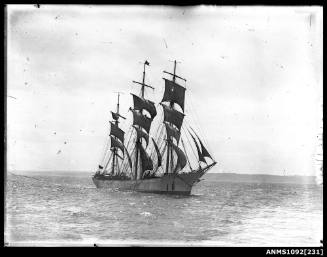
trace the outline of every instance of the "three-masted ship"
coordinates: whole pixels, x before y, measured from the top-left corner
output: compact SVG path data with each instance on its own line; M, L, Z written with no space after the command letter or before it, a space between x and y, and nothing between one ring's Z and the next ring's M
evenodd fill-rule
M145 67L149 66L149 62L145 60L144 65L142 82L132 81L141 86L140 95L132 94L133 108L129 108L132 114L132 120L129 131L127 144L125 138L125 132L119 127L120 119L127 119L119 113L119 92L116 112L111 112L110 131L108 145L105 151L102 161L92 179L97 188L109 188L121 190L131 190L141 192L189 195L193 187L207 171L215 165L215 161L196 132L191 127L187 127L183 122L185 117L185 94L186 88L180 85L176 80L187 81L176 74L176 61L174 61L174 73L164 71L164 73L170 75L171 79L164 78L164 93L161 102L157 105L161 110L162 115L157 115L157 109L155 103L145 98L145 88L155 88L145 83ZM192 151L196 159L196 168L192 167L189 156ZM159 121L157 127L151 128L155 120ZM186 150L188 142L191 150Z

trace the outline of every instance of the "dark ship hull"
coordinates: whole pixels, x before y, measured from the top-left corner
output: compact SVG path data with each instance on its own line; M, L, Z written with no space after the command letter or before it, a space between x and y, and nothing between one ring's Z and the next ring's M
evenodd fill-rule
M109 188L118 190L123 191L133 191L147 193L167 194L182 195L190 195L191 193L192 187L200 181L200 177L202 177L208 169L210 169L216 163L212 163L205 168L190 172L186 173L176 174L169 173L164 175L160 177L148 178L140 180L122 179L112 179L94 175L92 179L97 188Z

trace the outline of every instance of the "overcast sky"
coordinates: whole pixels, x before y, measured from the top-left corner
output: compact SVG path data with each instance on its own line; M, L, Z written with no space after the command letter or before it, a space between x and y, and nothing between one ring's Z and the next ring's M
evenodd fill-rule
M135 6L67 6L43 5L39 8L31 6L8 6L7 11L7 96L7 166L13 170L79 170L93 172L101 158L105 142L108 137L110 112L116 108L116 91L126 92L121 97L121 113L131 119L131 114L128 110L132 103L130 92L139 93L139 87L132 84L132 80L141 81L144 59L150 62L147 72L146 82L155 87L155 91L147 90L147 97L158 103L161 99L163 91L163 70L172 71L173 65L172 60L178 60L177 73L186 79L186 115L195 117L194 122L218 163L210 172L264 173L272 174L305 175L314 175L316 171L317 136L321 125L322 109L322 7L217 7L197 6L193 7Z

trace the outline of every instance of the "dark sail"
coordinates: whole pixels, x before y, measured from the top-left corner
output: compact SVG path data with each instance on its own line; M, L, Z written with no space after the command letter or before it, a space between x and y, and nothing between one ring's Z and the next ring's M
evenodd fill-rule
M124 141L124 136L125 132L118 127L118 126L111 122L110 121L111 126L110 133L110 135L112 135L116 137L123 143Z
M153 102L137 96L133 94L131 94L133 97L134 106L134 110L138 110L142 111L143 109L149 112L151 116L151 119L155 119L154 118L157 114L155 106Z
M175 82L169 80L164 78L165 82L165 90L162 102L167 102L165 101L176 103L181 107L184 112L185 91L185 88L181 86Z
M183 169L185 166L187 162L187 161L186 157L183 151L177 146L173 143L171 143L172 146L177 155L178 159L177 157L177 163L175 168L174 173L179 171Z
M144 148L140 145L140 154L142 165L142 171L141 178L142 176L144 171L149 170L153 170L153 164L152 160L148 154L146 152Z
M205 157L208 157L212 159L213 161L213 159L207 150L204 146L198 135L197 135L193 129L192 129L194 133L197 137L200 143L202 151L202 155Z
M111 111L112 117L114 120L118 120L119 119L119 115L118 114Z
M180 130L181 126L182 126L183 120L185 115L182 113L167 106L163 104L160 104L163 106L164 114L164 121L169 122L173 124Z
M148 134L150 129L152 119L146 117L140 113L130 108L133 114L133 125L138 125L147 131Z
M120 118L126 119L126 118L122 116L118 113L116 113L111 111L112 117L114 120L118 120Z
M137 133L137 140L141 139L139 138L144 138L146 141L146 145L148 145L149 141L149 135L142 130L137 127L134 125L133 126L135 129Z
M158 160L158 166L159 168L162 164L162 157L160 153L159 149L154 139L152 138L153 143L157 154Z
M200 161L207 163L206 162L206 161L200 150L199 146L196 140L193 135L189 132L196 146L198 154L199 160Z
M124 153L124 145L119 142L119 141L114 138L115 137L110 136L111 140L111 147L118 148L122 151L123 155Z
M179 142L180 136L180 132L175 128L169 124L165 122L164 124L165 124L167 136L168 138L173 137L176 139L177 143Z

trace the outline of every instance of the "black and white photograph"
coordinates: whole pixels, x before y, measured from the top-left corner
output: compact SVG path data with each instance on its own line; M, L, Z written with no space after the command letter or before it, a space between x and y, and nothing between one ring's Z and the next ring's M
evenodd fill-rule
M4 245L9 247L22 246L169 246L264 247L323 247L323 6L235 6L201 5L178 6L170 5L5 5L5 65L4 106L5 112Z

